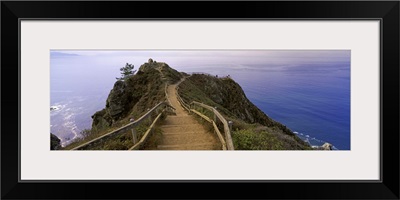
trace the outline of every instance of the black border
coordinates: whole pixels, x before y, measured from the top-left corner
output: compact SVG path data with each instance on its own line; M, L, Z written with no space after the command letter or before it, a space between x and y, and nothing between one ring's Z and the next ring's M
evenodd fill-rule
M215 198L240 199L257 198L294 199L399 199L399 1L355 1L351 2L335 1L285 1L281 2L267 1L245 2L233 1L209 2L164 2L141 2L125 1L117 2L95 1L86 2L74 1L67 2L37 1L1 1L1 89L2 93L1 110L1 199L75 199L92 198L96 199L171 198ZM51 183L19 182L18 171L18 139L20 103L20 81L9 74L19 75L19 19L40 19L146 19L174 19L178 20L197 19L205 20L230 19L256 20L269 19L338 19L342 20L353 19L381 19L381 83L381 132L384 137L381 138L382 150L381 164L383 177L381 182L307 182L303 181L289 182L230 182L192 181L178 182L174 181L130 183L126 182L106 182L102 183L88 182L65 182ZM148 188L152 188L155 192L148 193ZM160 192L165 188L172 192ZM180 8L179 12L175 12L175 8Z

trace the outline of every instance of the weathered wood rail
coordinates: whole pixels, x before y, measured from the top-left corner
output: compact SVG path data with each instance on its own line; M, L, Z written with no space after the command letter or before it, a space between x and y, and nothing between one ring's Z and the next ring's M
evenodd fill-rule
M165 86L165 101L161 102L156 105L145 114L137 120L129 123L115 130L98 137L76 147L70 150L80 150L87 149L106 140L124 133L131 130L133 141L133 146L128 150L136 150L141 149L151 135L152 131L164 112L169 109L176 109L170 105L172 104L169 99L167 91L168 83ZM222 150L234 150L234 148L231 136L231 131L229 127L228 123L224 117L214 108L208 105L198 102L194 101L188 104L181 98L178 91L179 87L179 83L176 88L176 92L178 101L184 109L191 113L193 112L212 124L215 131L222 145ZM138 142L136 127L149 119L153 122L151 124ZM211 119L194 108L197 107L201 107L208 110L212 112L215 118ZM224 137L221 133L217 125L217 119L223 124ZM156 116L153 121L152 117L155 112L157 116Z
M221 134L216 124L218 118L223 125L223 129L225 137L225 143L228 150L234 150L234 147L233 142L231 136L231 131L228 124L227 120L214 108L210 106L199 102L194 101L192 102L191 103L191 110L194 111L195 111L194 106L195 105L206 109L212 112L214 116L214 118L213 120L209 119L213 125L214 128L217 133L217 134L221 135ZM223 136L219 136L221 140L221 138Z
M159 114L157 116L150 126L149 127L145 133L139 141L140 142L138 142L132 146L129 150L138 150L143 147L145 143L151 134L157 122L161 116L162 114L165 110L164 108L163 111Z
M133 122L131 122L115 130L105 134L99 137L89 141L74 148L71 150L76 150L87 149L94 145L98 144L98 143L115 136L125 133L130 130L132 132L133 142L133 146L128 150L132 150L141 148L150 135L150 134L156 123L158 119L159 119L163 112L170 108L175 110L168 102L164 101L165 102L161 102L155 106L151 109L145 114L137 120ZM156 112L157 116L153 121L153 122L142 137L138 142L136 131L136 127L142 123L149 119L152 120L151 118L154 112L155 114Z
M189 104L184 101L180 96L178 90L179 90L179 86L176 87L177 98L182 107L190 113L193 112L212 124L214 128L214 130L218 137L222 145L222 149L225 150L234 150L234 147L231 135L231 131L229 127L228 123L224 117L214 108L208 105L198 102L194 101ZM194 108L195 105L206 109L212 112L214 116L214 119L211 119ZM218 118L219 119L223 125L223 129L224 135L226 137L223 137L216 123Z

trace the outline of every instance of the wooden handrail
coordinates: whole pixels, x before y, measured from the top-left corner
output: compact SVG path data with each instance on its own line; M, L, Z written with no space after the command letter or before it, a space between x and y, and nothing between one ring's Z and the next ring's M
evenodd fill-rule
M185 109L189 112L191 112L190 106L181 98L178 91L179 89L179 84L176 88L176 90L177 98L179 102L182 106L184 109Z
M224 150L228 149L229 150L234 150L233 140L232 142L231 134L228 123L224 117L214 108L208 105L199 102L193 101L192 101L189 106L180 96L178 91L179 89L179 85L182 81L176 86L176 90L177 98L180 104L189 112L193 112L208 121L212 123L213 123L214 130L215 130L219 138ZM207 109L213 112L216 117L223 123L224 127L225 140L222 136L214 121L205 116L197 111L191 108L192 103Z
M226 150L227 149L225 140L224 139L217 126L215 122L213 120L212 122L214 129L216 132L222 144L223 148L223 150Z
M195 113L206 120L212 124L217 135L222 145L222 150L234 150L234 148L228 123L224 117L214 108L208 105L199 102L193 101L188 105L180 96L178 92L180 80L176 89L177 94L177 98L180 104L187 110ZM158 104L137 120L121 127L116 130L112 131L78 146L70 150L78 150L88 146L103 139L114 136L118 134L123 133L129 130L134 128L139 125L161 106L169 107L175 110L176 109L172 106L168 97L167 89L168 85L165 83L165 94L166 100ZM194 104L207 109L213 112L216 117L223 123L224 127L225 139L224 139L215 122L208 117L190 107ZM157 116L152 123L140 140L128 150L133 150L140 149L148 138L151 132L158 120L166 109L164 108Z
M175 108L171 106L171 105L164 101L165 102L161 102L155 106L145 114L137 120L121 127L116 130L112 131L101 136L91 140L72 149L70 150L78 150L83 148L93 143L112 136L118 135L119 133L123 133L129 130L134 128L140 124L146 119L151 116L151 114L157 110L160 106L165 106L175 109Z
M215 122L208 117L204 115L198 111L193 109L191 109L192 112L198 115L202 118L211 123L212 123L214 129L222 145L222 149L225 150L227 150L226 143L216 124Z
M194 104L207 109L213 112L214 115L223 123L224 127L225 139L226 145L228 150L234 150L234 148L233 141L232 141L230 129L228 123L224 117L214 108L210 106L199 102L194 101L190 104Z
M141 148L149 137L151 132L158 120L161 116L162 114L165 110L165 109L159 114L158 115L150 126L142 137L139 142L132 146L129 150L137 150Z

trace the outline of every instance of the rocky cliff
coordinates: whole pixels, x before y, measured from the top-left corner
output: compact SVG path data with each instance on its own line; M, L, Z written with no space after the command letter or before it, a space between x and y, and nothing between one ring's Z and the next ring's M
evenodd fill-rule
M56 150L61 149L61 140L55 135L51 133L50 134L50 150Z
M92 117L93 120L92 125L92 131L100 131L109 128L117 122L130 117L138 118L148 110L160 102L165 100L165 92L164 88L166 83L172 84L180 80L182 76L179 72L169 67L167 63L157 62L149 58L149 61L140 66L140 67L136 74L131 76L124 80L120 80L116 81L113 88L110 92L106 101L106 104L104 109L95 113Z
M125 124L132 117L137 119L154 106L160 102L165 100L165 85L177 83L185 76L186 78L179 86L179 94L185 101L190 102L194 100L216 107L227 119L233 121L233 128L232 137L236 149L241 150L255 149L260 150L274 149L283 150L312 149L309 145L296 136L292 131L282 124L273 120L248 100L244 92L239 84L229 77L219 78L214 76L201 74L194 74L190 76L184 73L181 73L170 67L165 63L153 61L151 58L148 62L141 65L136 74L130 76L122 80L116 81L113 88L110 92L106 102L105 108L93 114L92 133L100 132L108 130L112 127L118 127Z

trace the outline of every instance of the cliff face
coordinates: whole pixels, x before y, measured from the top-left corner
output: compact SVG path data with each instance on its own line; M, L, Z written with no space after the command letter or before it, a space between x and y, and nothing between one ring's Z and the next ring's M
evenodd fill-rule
M188 78L191 83L199 89L202 94L201 96L208 97L212 101L217 104L226 109L225 112L229 115L234 116L245 121L249 123L258 123L268 125L272 124L272 120L264 114L253 104L248 100L240 85L233 80L229 78L219 78L207 75L195 74Z
M228 77L224 78L220 78L209 75L195 74L186 78L179 86L179 93L182 98L188 102L195 100L217 108L227 119L233 121L233 128L232 137L236 150L266 150L270 149L285 150L311 149L309 145L296 136L294 133L281 123L275 121L269 117L248 100L242 88L232 79ZM157 62L150 59L149 62L142 64L136 74L129 77L124 80L116 81L106 101L105 108L97 112L93 115L92 132L100 132L111 127L118 127L122 124L126 124L130 117L138 118L160 102L165 100L165 84L173 84L181 80L183 74L171 68L165 63Z
M184 99L202 101L209 104L213 104L214 106L222 108L222 110L226 115L238 118L249 123L258 123L269 126L274 124L274 121L266 115L251 102L247 98L240 85L230 78L219 78L207 75L195 74L187 78L187 82L183 82L180 87L184 97ZM191 93L197 93L194 95Z
M164 92L165 82L174 83L181 79L181 74L175 70L171 68L165 63L159 63L150 59L148 63L141 65L137 73L129 77L125 80L120 80L116 81L113 88L110 92L106 101L106 105L104 109L95 113L92 117L93 120L92 125L92 131L100 131L110 127L117 122L126 118L132 117L137 118L146 112L154 106L165 99L165 90Z
M292 131L282 124L270 118L250 101L247 98L239 84L229 77L221 78L208 75L198 74L193 74L180 84L179 92L183 99L190 103L193 100L205 103L214 107L234 122L234 129L237 129L238 137L250 137L249 135L253 134L250 139L248 138L238 138L241 140L254 140L251 142L257 142L264 139L259 136L264 134L265 138L269 138L272 140L278 140L274 143L281 142L281 145L276 147L276 149L309 149L309 145L296 136Z
M55 135L51 133L50 134L50 150L56 150L61 149L61 140Z

